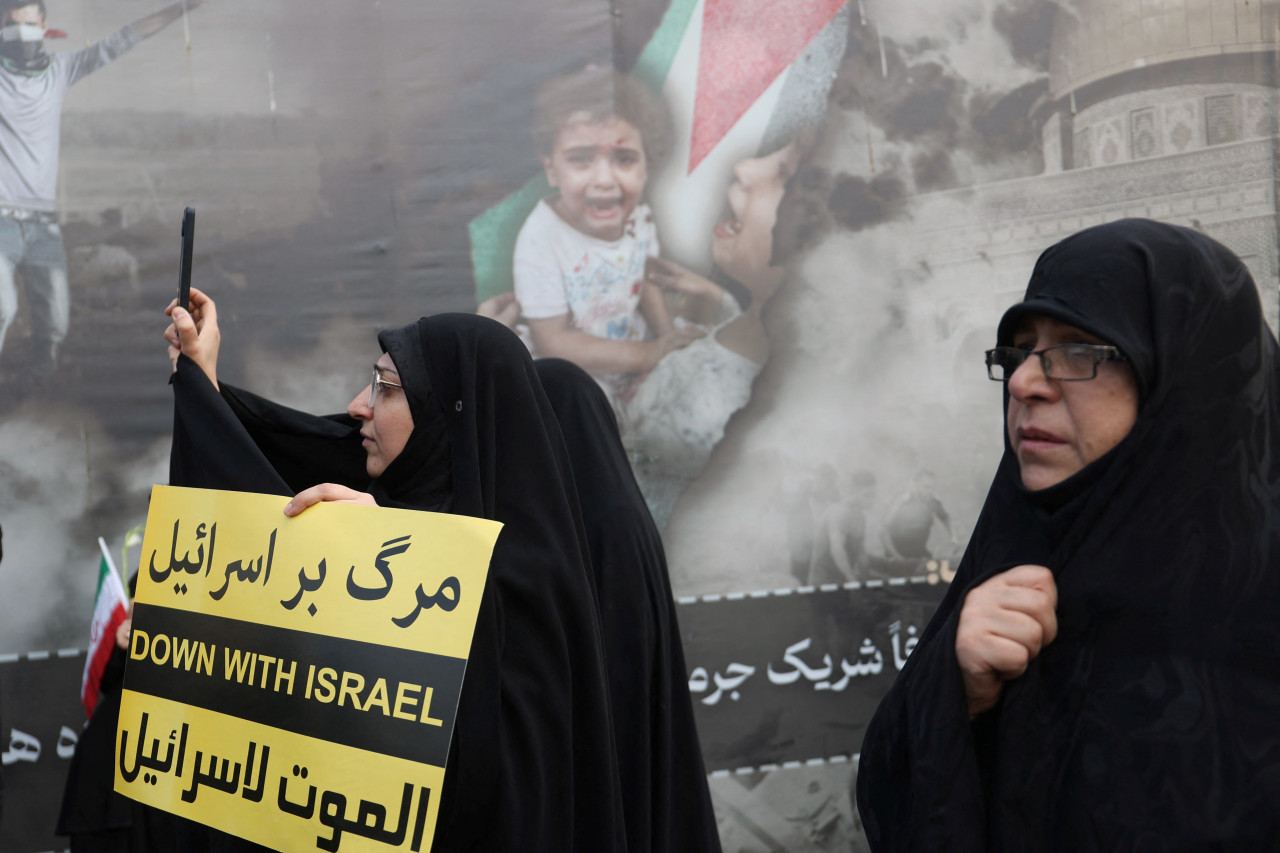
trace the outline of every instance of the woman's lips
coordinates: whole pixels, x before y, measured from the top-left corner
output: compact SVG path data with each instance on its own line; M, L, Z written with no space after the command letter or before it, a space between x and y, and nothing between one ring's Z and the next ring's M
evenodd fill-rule
M730 239L737 236L741 231L743 226L741 220L734 218L729 218L717 223L714 229L714 235L719 238L724 239Z
M1036 428L1020 428L1016 431L1019 449L1031 451L1052 449L1066 444L1064 439L1050 432Z

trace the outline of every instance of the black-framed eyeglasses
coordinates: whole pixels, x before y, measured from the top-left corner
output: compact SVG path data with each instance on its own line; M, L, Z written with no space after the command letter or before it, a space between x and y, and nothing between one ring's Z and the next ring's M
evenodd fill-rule
M1115 346L1083 343L1065 343L1034 351L1017 347L998 347L985 351L989 379L999 382L1007 382L1018 368L1031 356L1038 356L1046 378L1061 381L1083 381L1095 378L1099 364L1106 361L1127 362L1126 358Z
M368 406L372 409L381 390L386 387L402 389L402 385L384 379L376 366L372 372L372 379L370 385L370 394L368 400Z

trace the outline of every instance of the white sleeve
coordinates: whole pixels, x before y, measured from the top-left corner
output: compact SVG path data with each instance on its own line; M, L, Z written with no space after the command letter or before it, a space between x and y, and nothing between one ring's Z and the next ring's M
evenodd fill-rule
M530 319L542 319L564 315L570 312L562 275L552 243L552 235L538 225L538 209L534 210L519 232L514 253L513 268L514 290L524 316Z
M143 40L131 23L97 42L73 53L65 54L68 73L68 86L73 84L86 75L109 63L131 49Z

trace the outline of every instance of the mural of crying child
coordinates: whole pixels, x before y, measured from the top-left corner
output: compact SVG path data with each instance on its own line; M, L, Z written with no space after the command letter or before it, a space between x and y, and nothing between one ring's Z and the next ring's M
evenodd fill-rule
M705 334L697 327L675 328L658 286L645 280L645 259L659 255L657 230L644 196L649 174L666 153L670 121L660 100L639 81L601 65L588 68L550 80L539 92L535 106L535 141L552 193L541 199L520 230L514 253L514 290L529 327L535 356L564 358L581 366L600 383L616 407L637 378L653 368L666 355Z

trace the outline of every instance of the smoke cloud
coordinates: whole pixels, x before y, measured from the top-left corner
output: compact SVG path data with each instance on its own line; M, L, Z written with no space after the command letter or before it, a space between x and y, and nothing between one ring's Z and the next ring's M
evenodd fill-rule
M1039 134L1030 117L1034 105L1047 91L1049 44L1055 5L1031 0L1000 3L969 0L932 5L927 16L910 4L863 0L864 16L852 15L847 53L832 91L828 121L809 165L826 171L826 202L832 231L792 267L792 277L769 311L768 326L775 348L748 408L736 416L704 475L683 497L665 534L675 583L680 595L795 584L787 569L785 500L827 465L841 472L869 469L879 483L867 530L879 531L890 506L922 467L938 472L938 489L962 543L976 515L1002 449L999 386L987 380L981 366L981 343L991 337L999 306L961 304L953 294L974 292L979 268L934 270L910 218L936 206L955 219L974 215L960 189L1002 179L1035 175L1042 170Z

